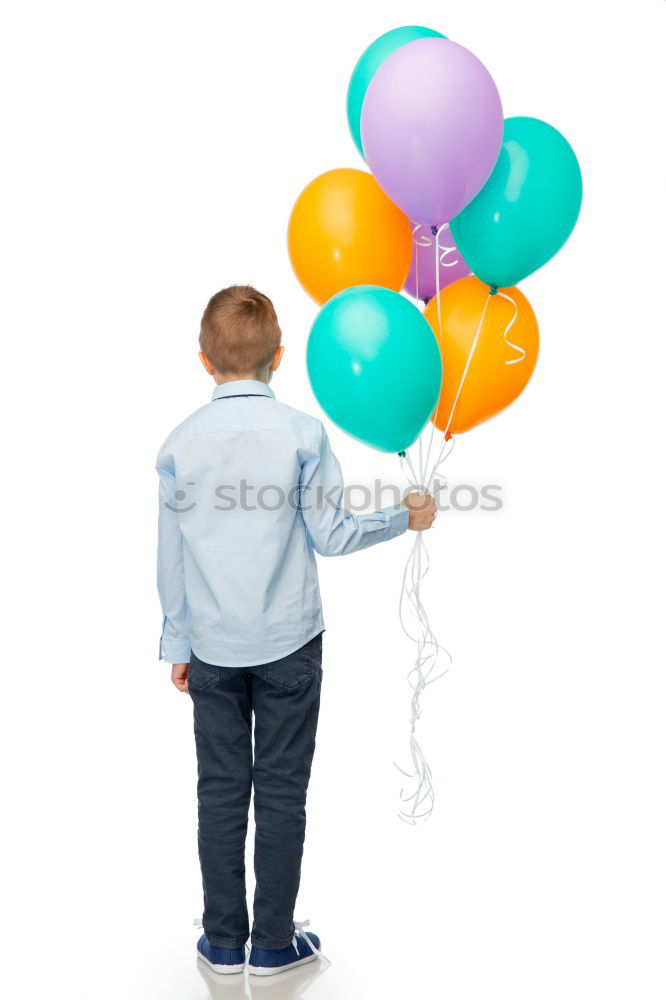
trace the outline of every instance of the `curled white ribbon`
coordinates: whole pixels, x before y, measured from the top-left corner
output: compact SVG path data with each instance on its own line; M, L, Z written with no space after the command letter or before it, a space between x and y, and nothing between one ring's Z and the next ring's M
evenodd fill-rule
M514 313L509 323L504 331L503 337L507 347L517 352L519 356L505 361L506 366L522 362L526 357L526 350L508 339L508 335L515 323L518 317L518 306L514 299L505 293L497 290L497 297L504 299L514 307Z
M433 231L433 227L428 227L418 223L412 223L412 242L417 249L415 253L415 290L416 298L420 300L419 287L419 255L418 248L426 248L432 246L433 242L432 235L436 237L436 258L440 266L445 268L458 266L459 261L458 256L452 260L446 260L452 254L458 254L457 246L442 245L440 241L441 235L445 230L450 230L449 224L445 223ZM439 267L436 267L436 279L437 287L436 294L439 295Z

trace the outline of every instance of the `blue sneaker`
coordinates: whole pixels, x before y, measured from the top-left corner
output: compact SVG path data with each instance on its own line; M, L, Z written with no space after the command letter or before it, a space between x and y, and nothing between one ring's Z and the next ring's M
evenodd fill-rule
M212 946L203 934L197 943L197 950L198 956L210 969L219 974L228 974L243 973L245 965L245 947L231 949Z
M320 940L318 936L308 931L307 937L297 928L292 944L282 949L272 950L263 949L252 946L248 966L248 972L254 975L263 976L271 976L316 961L320 952Z

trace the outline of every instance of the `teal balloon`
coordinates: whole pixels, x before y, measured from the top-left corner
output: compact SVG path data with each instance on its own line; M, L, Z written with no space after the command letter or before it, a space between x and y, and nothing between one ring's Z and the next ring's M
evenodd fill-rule
M378 286L362 285L343 290L328 301L317 316L310 333L307 350L307 364L310 381L317 400L331 419L349 434L381 451L400 452L409 447L420 434L436 406L442 379L441 357L433 331L418 309L398 293Z
M360 124L362 107L366 92L372 78L379 67L389 55L406 43L426 37L446 38L441 33L421 26L405 26L393 29L380 36L366 49L356 65L352 74L347 95L347 116L352 137L361 156L365 159L361 138Z
M559 131L541 120L525 117L513 117L505 120L503 145L496 166L487 183L471 202L450 224L453 237L464 259L478 278L492 286L503 287L512 286L539 268L555 255L571 234L579 215L582 198L582 180L580 167L572 147Z

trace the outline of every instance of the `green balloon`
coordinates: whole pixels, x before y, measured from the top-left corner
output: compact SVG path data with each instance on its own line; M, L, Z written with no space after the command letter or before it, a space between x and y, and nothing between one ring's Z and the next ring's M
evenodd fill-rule
M573 230L579 214L582 200L582 180L580 168L573 149L561 133L541 120L525 117L513 117L505 120L503 145L495 168L484 188L451 223L451 232L463 258L477 277L491 286L504 287L514 285L547 262L564 244Z
M404 44L424 37L435 37L446 38L441 33L424 27L416 26L406 26L393 29L380 36L366 49L356 65L352 74L347 95L347 116L352 137L361 156L365 159L362 146L360 125L362 108L365 95L371 80L377 70L387 57Z
M315 395L327 415L349 434L382 451L401 452L410 446L420 434L436 406L442 379L441 357L433 331L418 309L398 293L378 286L362 285L344 290L329 300L320 311L310 333L307 350L308 375Z

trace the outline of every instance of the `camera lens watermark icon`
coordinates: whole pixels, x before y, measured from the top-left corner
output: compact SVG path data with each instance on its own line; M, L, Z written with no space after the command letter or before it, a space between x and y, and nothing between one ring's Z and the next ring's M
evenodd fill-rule
M171 511L180 514L192 511L197 505L196 500L186 506L175 506L166 501L165 502L164 506ZM174 494L174 500L179 504L187 499L187 492L182 489L177 489ZM196 482L187 482L186 486L196 486Z

